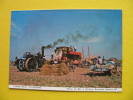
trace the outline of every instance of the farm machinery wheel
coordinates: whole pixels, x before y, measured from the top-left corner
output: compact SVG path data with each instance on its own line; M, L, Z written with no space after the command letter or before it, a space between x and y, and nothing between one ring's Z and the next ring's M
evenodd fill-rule
M17 68L21 71L23 71L25 68L25 63L23 59L20 59L18 62Z
M37 71L38 67L38 63L36 59L32 57L30 59L29 57L26 61L25 66L27 71L30 72Z
M116 70L111 70L110 72L112 76L121 76L121 72Z

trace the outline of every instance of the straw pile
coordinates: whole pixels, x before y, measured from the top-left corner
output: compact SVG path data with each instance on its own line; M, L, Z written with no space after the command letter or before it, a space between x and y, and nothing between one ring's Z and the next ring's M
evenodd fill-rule
M66 64L62 63L60 64L50 65L46 64L42 67L40 73L43 75L53 75L58 76L67 75L68 73L69 72L67 66L66 68Z

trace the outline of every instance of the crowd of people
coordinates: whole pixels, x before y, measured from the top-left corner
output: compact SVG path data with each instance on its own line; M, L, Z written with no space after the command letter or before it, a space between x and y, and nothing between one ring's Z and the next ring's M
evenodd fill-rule
M106 64L106 60L103 58L101 58L100 56L89 60L88 59L84 59L82 62L84 65L84 67L91 65L97 65L95 64L105 65Z

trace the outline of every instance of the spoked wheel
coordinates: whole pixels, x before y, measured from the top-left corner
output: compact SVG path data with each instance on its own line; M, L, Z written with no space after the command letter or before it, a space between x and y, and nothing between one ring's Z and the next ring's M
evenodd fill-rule
M17 68L21 71L23 71L25 68L25 64L24 60L20 59L18 63Z
M38 68L38 64L36 59L32 57L27 59L25 64L26 70L30 72L37 71Z

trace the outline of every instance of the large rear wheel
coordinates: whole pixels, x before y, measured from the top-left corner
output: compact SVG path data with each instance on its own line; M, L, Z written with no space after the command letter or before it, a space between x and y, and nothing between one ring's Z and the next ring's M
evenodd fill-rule
M29 57L26 61L25 66L27 71L30 72L37 71L38 67L38 63L36 59L32 57L30 59Z

